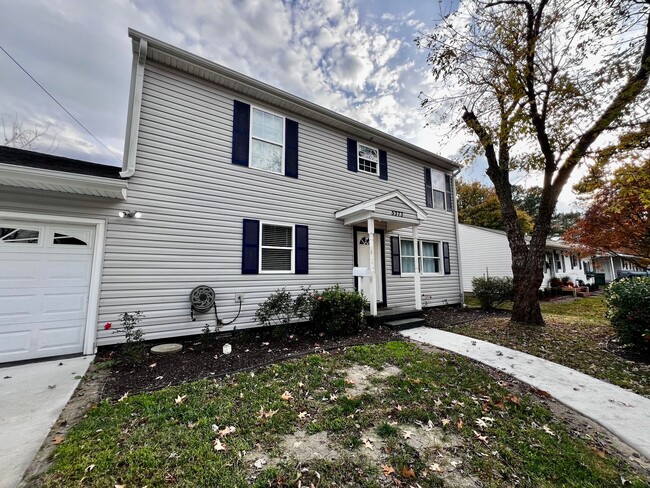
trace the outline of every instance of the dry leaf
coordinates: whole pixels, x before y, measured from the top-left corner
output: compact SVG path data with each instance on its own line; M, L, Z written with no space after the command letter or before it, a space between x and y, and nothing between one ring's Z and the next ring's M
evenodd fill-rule
M298 418L302 420L309 416L309 414L305 411L298 413Z
M402 411L403 409L404 408L400 405L398 403L396 408L398 411Z
M483 442L487 445L488 444L487 437L480 434L476 431L474 430L473 432L477 439L478 439Z
M129 392L127 392L123 394L118 400L118 402L122 402L124 400L128 398Z
M451 421L450 419L443 419L442 421L442 425L444 426L448 425Z
M266 459L262 458L260 458L254 462L254 465L256 469L262 469L265 464L267 463Z
M225 427L224 429L219 431L219 437L223 438L225 436L234 433L236 429L234 426L228 426L230 427Z
M285 391L281 396L282 399L286 401L293 399L293 397L291 393L287 391Z
M179 404L183 404L187 398L187 395L183 395L183 396L178 395L175 400L175 403L181 405Z
M516 404L517 405L521 405L521 399L518 397L514 395L510 395L506 397L505 396L505 400L509 401Z
M84 471L86 473L90 472L91 471L95 468L95 464L90 464L92 465L87 466Z
M374 450L374 448L372 444L372 441L368 438L363 439L363 440L365 447L371 450Z
M434 463L429 467L432 471L440 473L443 472L443 471L439 464L438 463Z
M214 446L213 446L215 451L226 451L226 447L225 445L221 443L220 439L216 438L214 442Z
M114 488L126 488L126 485L116 485L118 484L114 485Z
M155 368L157 365L157 363L153 363L148 366L151 368Z
M349 385L353 385L356 383L352 380L347 378L345 380L345 384Z
M462 429L464 424L462 419L459 419L457 423L457 427L458 429Z
M413 468L409 468L403 467L400 474L401 474L401 476L408 479L409 478L414 478L415 476L415 474Z
M548 434L552 436L555 436L555 434L546 424L542 426L542 429Z
M258 413L258 419L269 418L273 417L278 411L279 410L266 410L265 411L263 407L260 407L260 411Z
M406 439L410 439L413 434L413 432L409 431L405 431L403 434L403 438Z
M389 477L390 477L390 475L395 473L395 469L388 465L382 465L381 467L383 471L384 476Z
M58 436L54 436L53 440L53 444L58 445L62 443L64 439L64 436L60 435L56 435Z
M606 457L606 455L605 451L600 449L596 447L592 447L592 448L599 457L604 458Z

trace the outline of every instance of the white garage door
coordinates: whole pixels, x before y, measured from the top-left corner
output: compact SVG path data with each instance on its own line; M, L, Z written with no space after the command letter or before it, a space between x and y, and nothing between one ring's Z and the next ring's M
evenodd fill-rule
M83 352L94 244L94 226L58 225L46 223L0 220L0 362L14 361Z

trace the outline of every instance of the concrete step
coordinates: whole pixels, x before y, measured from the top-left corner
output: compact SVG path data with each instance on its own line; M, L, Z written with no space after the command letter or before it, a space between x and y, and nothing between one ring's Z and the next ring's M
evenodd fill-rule
M385 322L385 325L395 330L402 330L416 328L424 325L424 318L420 317L411 317L397 320L393 320Z

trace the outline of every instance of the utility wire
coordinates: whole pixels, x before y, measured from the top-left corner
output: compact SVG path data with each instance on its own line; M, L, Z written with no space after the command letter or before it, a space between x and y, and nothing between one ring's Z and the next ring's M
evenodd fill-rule
M86 127L71 113L42 85L13 57L0 45L0 49L37 85L58 105L81 127L94 139L105 149L114 157L121 162L123 161L116 155L100 140Z

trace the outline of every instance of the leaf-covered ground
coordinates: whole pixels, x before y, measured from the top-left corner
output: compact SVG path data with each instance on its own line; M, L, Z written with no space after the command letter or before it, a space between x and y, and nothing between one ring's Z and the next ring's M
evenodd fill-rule
M650 364L641 361L633 356L628 355L613 341L615 334L611 325L605 317L606 307L602 295L593 297L541 303L542 310L546 323L546 327L530 327L510 324L508 317L488 317L444 328L449 331L488 341L559 363L595 377L607 381L650 398ZM469 297L466 302L472 308L479 305Z
M594 447L560 421L536 398L511 392L492 378L486 371L458 355L426 352L409 343L396 341L385 344L350 348L342 355L317 354L216 380L205 380L101 403L88 411L86 418L69 432L55 452L54 463L41 482L46 486L221 486L225 487L264 486L420 486L526 486L621 487L621 478L631 480L632 486L647 486L648 480L619 458Z

